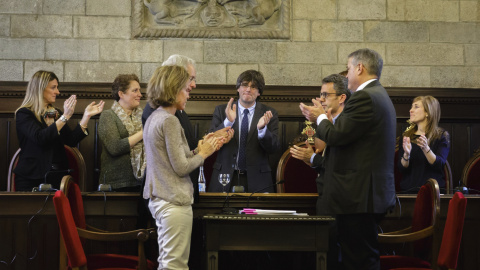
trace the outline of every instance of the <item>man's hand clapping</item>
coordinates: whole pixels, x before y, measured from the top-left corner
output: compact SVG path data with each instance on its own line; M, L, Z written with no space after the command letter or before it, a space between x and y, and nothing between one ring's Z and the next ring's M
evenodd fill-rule
M228 103L226 108L225 111L227 118L230 122L234 122L236 118L237 114L237 108L235 103L234 105L233 103L234 99L232 98L231 98ZM233 107L232 105L233 104Z
M322 106L320 102L315 99L312 99L313 105L314 106L310 106L303 104L305 103L300 103L299 107L306 119L313 122L316 122L317 118L322 114L326 114L326 113Z

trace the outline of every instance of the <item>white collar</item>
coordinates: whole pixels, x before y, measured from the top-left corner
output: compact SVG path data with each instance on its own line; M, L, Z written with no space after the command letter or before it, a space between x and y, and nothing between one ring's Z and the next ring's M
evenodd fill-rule
M376 79L372 79L370 80L369 80L363 83L358 87L356 91L359 91L364 89L367 85L373 81L378 80Z

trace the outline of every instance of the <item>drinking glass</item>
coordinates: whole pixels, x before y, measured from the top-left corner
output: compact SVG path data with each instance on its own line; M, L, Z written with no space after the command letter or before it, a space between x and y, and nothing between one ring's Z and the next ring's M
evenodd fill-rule
M230 182L230 175L228 174L219 174L219 181L221 185L222 183L223 187L223 193L226 193L225 189L227 184Z

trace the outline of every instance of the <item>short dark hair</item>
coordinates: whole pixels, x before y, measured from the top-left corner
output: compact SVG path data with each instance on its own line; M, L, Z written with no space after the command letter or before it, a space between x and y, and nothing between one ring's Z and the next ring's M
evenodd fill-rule
M383 60L379 53L373 50L367 48L363 48L351 53L347 58L352 58L352 64L356 66L360 62L367 70L368 74L372 75L376 75L379 80L382 72L383 64Z
M348 81L346 77L339 74L332 74L322 79L322 84L331 83L333 83L334 90L336 91L337 95L340 95L345 94L346 96L345 102L347 102L351 95L350 89L349 91L348 88Z
M237 79L236 88L238 90L243 82L251 82L256 85L260 95L262 96L265 85L265 81L262 73L258 71L254 70L248 70L243 72L242 72Z
M131 81L136 81L140 84L139 79L137 75L133 74L119 74L115 79L112 85L112 95L114 99L118 102L120 98L118 92L121 91L125 93L129 86Z

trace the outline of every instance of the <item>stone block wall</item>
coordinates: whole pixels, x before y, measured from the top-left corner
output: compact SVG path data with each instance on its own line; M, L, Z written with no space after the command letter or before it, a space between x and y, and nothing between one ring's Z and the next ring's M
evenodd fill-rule
M365 46L377 50L384 58L385 65L381 81L386 87L480 88L480 1L408 0L291 0L291 40L248 39L136 39L132 38L132 0L2 0L0 4L0 81L28 81L33 73L40 69L53 70L63 82L112 82L118 73L135 73L146 83L156 67L171 54L177 53L193 57L197 62L197 84L234 84L239 73L247 69L257 69L263 72L269 85L319 86L322 77L345 70L348 53Z

